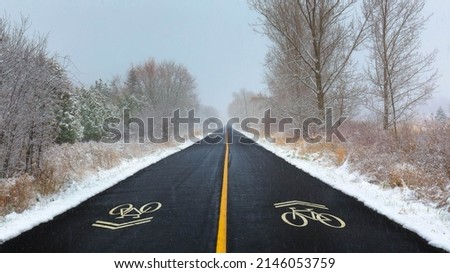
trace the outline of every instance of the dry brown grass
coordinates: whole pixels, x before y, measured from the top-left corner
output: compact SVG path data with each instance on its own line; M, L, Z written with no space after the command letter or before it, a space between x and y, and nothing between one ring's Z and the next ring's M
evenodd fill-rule
M331 162L333 164L337 166L341 166L347 159L348 154L347 149L343 144L337 143L331 143L319 142L321 143L309 144L304 144L303 152L309 155L317 155L320 157L327 157Z
M366 124L357 124L352 128L353 132L350 136L352 153L351 161L354 168L374 177L377 183L394 187L405 187L414 191L417 197L425 201L430 201L441 206L450 207L449 199L450 179L449 163L450 159L450 124L429 121L422 124L403 124L399 129L399 136L396 140L393 135L373 128Z
M60 145L56 145L47 152L40 170L33 176L26 174L7 181L0 183L0 216L6 215L12 212L21 212L28 208L35 203L37 196L48 196L56 193L62 189L71 181L79 181L88 175L97 172L102 169L105 170L118 166L125 159L138 158L152 153L157 149L163 149L174 146L176 143L167 143L156 146L152 144L118 144L114 145L101 143L78 143L71 145L66 144Z
M0 216L6 215L10 210L10 204L11 206L10 198L9 185L7 185L7 182L3 181L0 185Z
M7 183L3 183L0 187L0 212L2 216L13 211L18 212L22 212L32 204L36 191L34 184L34 178L29 175L23 175L12 181L8 181Z
M294 143L290 144L286 144L286 135L281 133L272 134L276 141L275 144L279 146L283 146L288 147L296 151L298 157L307 157L315 159L322 158L326 156L329 161L333 164L337 166L342 165L346 161L348 157L348 153L347 149L344 144L335 142L329 143L323 141L318 143L308 143L301 139Z
M348 155L346 147L340 146L335 149L336 160L336 164L339 165L343 165L346 160Z
M408 172L403 170L393 170L391 171L390 171L388 176L388 180L387 182L389 186L393 188L398 187L402 187L406 186L405 181L404 179L407 179L406 175L410 172Z
M34 182L37 192L41 195L47 196L57 192L61 189L66 181L65 181L64 177L56 175L56 171L54 167L53 166L48 164L45 167L38 175Z
M436 204L441 207L446 207L450 210L450 123L440 123L429 121L421 124L404 124L399 127L399 137L395 138L392 133L384 131L374 124L369 122L354 122L346 123L343 133L349 141L348 143L327 143L307 144L302 140L291 147L298 152L299 157L306 157L314 160L320 158L325 157L334 164L338 166L349 160L350 167L368 176L371 181L385 187L403 187L413 190L419 199ZM284 143L279 135L276 143Z

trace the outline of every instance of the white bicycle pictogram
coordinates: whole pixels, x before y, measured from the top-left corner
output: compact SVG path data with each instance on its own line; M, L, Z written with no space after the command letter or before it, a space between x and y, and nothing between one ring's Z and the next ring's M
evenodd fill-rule
M344 221L336 216L326 213L321 213L315 212L313 208L302 209L298 209L294 207L290 207L290 211L283 213L281 217L285 223L295 227L303 227L308 225L308 219L319 222L327 226L334 228L344 228L346 225Z
M145 204L139 208L134 207L132 204L123 204L115 207L109 211L109 214L113 216L117 216L116 219L122 219L126 217L131 217L135 219L139 219L140 218L142 214L147 214L155 211L161 208L162 204L158 202L153 202Z
M307 226L310 220L319 222L329 227L340 229L345 228L346 224L343 220L336 216L328 213L320 212L315 211L316 208L325 210L329 210L326 206L302 201L290 201L281 203L274 204L276 208L284 207L288 207L290 211L285 212L280 216L285 223L295 227L303 227ZM298 208L292 205L301 206L304 208Z

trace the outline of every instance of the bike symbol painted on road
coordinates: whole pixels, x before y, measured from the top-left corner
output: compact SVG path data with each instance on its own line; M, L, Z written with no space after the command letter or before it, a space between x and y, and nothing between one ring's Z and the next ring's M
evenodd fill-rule
M114 216L116 221L113 222L109 221L97 220L92 226L105 229L116 230L130 227L147 223L151 222L154 217L143 217L144 215L149 214L158 210L162 207L162 204L158 202L151 202L136 208L133 204L122 204L115 207L110 210L109 213L110 216ZM131 220L135 218L137 220Z
M319 222L329 227L334 228L340 229L345 228L346 224L343 220L338 217L328 213L313 211L316 209L325 210L329 210L325 205L317 204L303 201L293 200L274 204L275 208L282 208L287 207L290 211L284 212L281 216L282 220L287 224L299 228L307 226L310 220Z

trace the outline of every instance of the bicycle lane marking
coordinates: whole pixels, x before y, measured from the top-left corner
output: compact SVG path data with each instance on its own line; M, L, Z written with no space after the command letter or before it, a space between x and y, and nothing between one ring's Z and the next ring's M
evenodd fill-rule
M284 202L274 204L275 208L287 208L291 211L284 212L281 216L281 219L287 224L299 228L307 226L309 222L308 219L319 222L329 227L333 228L342 229L346 227L346 223L340 218L334 215L327 213L314 211L314 209L329 210L325 205L296 200ZM302 208L298 208L299 205Z
M144 214L149 214L154 212L158 210L162 207L162 204L158 202L151 202L141 206L140 208L136 208L133 204L125 204L119 205L113 208L109 212L109 219L105 220L98 220L92 224L92 227L101 228L111 230L115 230L127 228L151 222L154 217L146 217L140 218Z
M226 129L225 134L225 154L222 187L220 204L219 219L217 236L216 249L216 253L226 253L227 249L227 244L226 246L227 238L227 215L228 181L228 162L229 152L228 137L228 133Z

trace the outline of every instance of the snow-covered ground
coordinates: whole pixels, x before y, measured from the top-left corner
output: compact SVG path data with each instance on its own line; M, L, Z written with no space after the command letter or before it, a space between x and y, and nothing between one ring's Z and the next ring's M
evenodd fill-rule
M56 216L78 205L89 198L107 189L121 181L131 176L140 170L165 158L194 144L191 142L174 147L161 149L156 151L152 154L144 157L125 161L118 167L108 170L103 170L81 181L73 182L61 192L52 196L44 198L29 209L21 213L12 213L0 219L0 244L40 224L51 220Z
M319 162L300 158L291 147L269 143L262 139L257 142L267 150L282 158L291 164L297 167L337 189L347 194L356 198L370 208L384 215L408 229L415 232L428 241L432 245L450 251L450 213L443 209L435 209L432 204L426 205L415 198L414 192L404 188L386 189L374 184L369 183L369 179L360 173L350 171L346 162L340 167L330 167L330 165Z
M297 167L337 189L360 200L367 206L401 224L406 228L415 232L427 240L433 245L450 251L450 213L444 210L434 208L421 202L414 197L414 193L406 189L399 188L391 189L385 189L370 183L368 178L361 174L355 172L351 172L346 164L340 167L334 167L315 161L306 160L298 157L294 151L286 146L279 146L260 140L258 144ZM123 180L140 170L162 159L193 144L190 143L158 151L146 157L123 162L120 166L110 170L101 171L94 175L83 180L71 183L63 192L43 199L31 208L20 214L12 213L0 219L0 243L12 238L40 224L49 220Z

